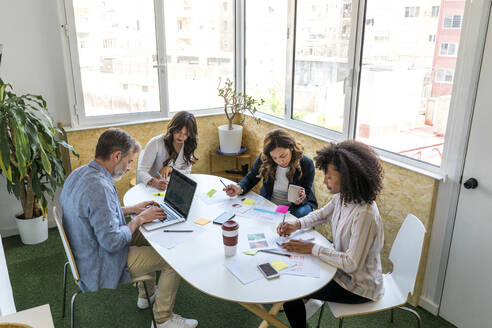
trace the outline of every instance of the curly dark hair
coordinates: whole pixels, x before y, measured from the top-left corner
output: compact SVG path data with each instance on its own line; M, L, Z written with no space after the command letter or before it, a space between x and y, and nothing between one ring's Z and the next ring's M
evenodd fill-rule
M188 137L184 143L184 160L187 165L193 165L198 158L194 154L197 147L198 137L197 124L194 115L186 111L180 111L175 114L168 125L166 135L165 133L164 140L165 146L169 153L169 157L163 164L163 166L167 166L170 161L176 161L178 154L173 146L173 134L179 132L184 126L187 129Z
M262 177L266 181L270 180L274 181L277 167L277 165L272 158L270 154L271 151L278 147L283 148L290 149L292 153L292 157L289 165L289 169L286 175L291 183L296 170L300 171L299 179L302 175L300 164L303 154L303 147L298 143L297 143L292 135L283 129L274 129L266 134L264 141L263 151L261 155L261 159L262 163L260 168L258 177Z
M375 200L382 188L383 170L380 162L376 154L372 148L364 143L353 140L347 140L337 144L333 143L317 151L317 155L314 158L317 168L326 173L329 164L333 165L335 169L340 175L340 196L342 203L354 203L359 204L366 203L370 203Z

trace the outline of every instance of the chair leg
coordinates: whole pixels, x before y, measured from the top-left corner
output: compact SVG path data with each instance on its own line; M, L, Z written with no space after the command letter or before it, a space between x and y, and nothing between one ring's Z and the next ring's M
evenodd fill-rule
M155 328L157 328L157 326L154 315L153 310L153 306L152 306L148 291L147 286L144 280L143 282L146 295L150 310L152 316L152 320L154 327Z
M390 311L390 323L394 323L394 309L393 307Z
M67 269L69 262L67 261L64 266L63 284L63 288L62 303L62 318L66 317L65 316L65 312L66 294L66 283Z
M344 317L343 319L343 317L339 319L339 328L342 328L343 324Z
M321 308L319 316L317 328L320 328L320 325L322 318L323 313L326 303L324 302Z
M75 303L75 297L83 291L80 290L73 294L71 301L71 328L73 328L75 327L74 322Z
M412 313L417 319L418 328L421 328L422 326L422 321L420 316L417 311L414 310L410 308L403 306L402 306L398 308L408 312Z

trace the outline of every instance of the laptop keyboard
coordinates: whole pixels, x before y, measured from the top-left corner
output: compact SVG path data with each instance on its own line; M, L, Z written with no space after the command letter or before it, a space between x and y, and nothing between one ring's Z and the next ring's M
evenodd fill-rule
M169 222L174 221L179 219L179 217L173 213L173 212L169 210L164 206L161 205L161 207L166 214L167 216L168 217L164 220L167 222Z

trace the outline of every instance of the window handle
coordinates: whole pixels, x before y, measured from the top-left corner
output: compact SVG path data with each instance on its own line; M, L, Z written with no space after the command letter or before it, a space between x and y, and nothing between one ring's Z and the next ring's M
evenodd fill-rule
M349 88L351 88L351 84L353 72L353 69L349 69L349 71L347 75L344 79L343 90L344 94L346 94L346 90Z

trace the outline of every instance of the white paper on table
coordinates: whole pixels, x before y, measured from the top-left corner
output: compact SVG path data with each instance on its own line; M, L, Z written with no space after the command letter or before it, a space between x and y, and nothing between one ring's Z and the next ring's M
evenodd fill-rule
M263 276L256 265L258 265L256 259L253 257L238 253L234 256L228 259L224 262L224 266L238 279L244 284L247 284L260 279L264 277Z
M240 197L234 197L226 200L220 203L220 207L225 211L233 213L237 215L242 215L252 208L249 206L242 204L241 199Z
M278 224L282 221L284 217L284 213L279 213L274 211L276 210L271 208L266 208L259 206L254 206L248 214L248 215L271 222Z
M285 274L304 276L316 278L320 278L320 262L319 258L306 254L291 254L293 255L288 259L296 263L294 267L283 270L282 273Z
M307 233L312 229L307 229L309 230L298 230L294 232L294 233L287 237L279 236L276 237L276 242L278 246L291 240L292 239L308 241L313 241L314 239L315 238Z
M202 226L189 222L182 222L184 223L175 224L168 226L163 229L160 229L153 231L146 235L146 237L150 242L156 243L165 248L170 249L174 247L179 244L183 243L194 238L205 230ZM162 230L193 230L193 232L165 232Z
M211 205L230 200L230 198L225 192L221 190L217 190L213 195L212 198L208 196L209 191L196 194L199 198L201 200L208 205Z

